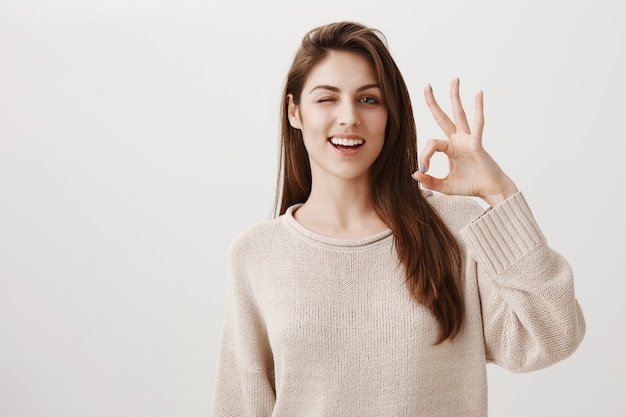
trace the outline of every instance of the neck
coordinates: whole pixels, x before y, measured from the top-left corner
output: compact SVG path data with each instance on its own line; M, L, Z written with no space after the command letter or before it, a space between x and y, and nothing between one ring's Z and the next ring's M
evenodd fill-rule
M387 225L381 220L371 202L369 184L363 181L353 182L341 180L316 182L314 179L309 197L294 215L295 219L305 227L314 232L329 237L347 239L356 239L370 236L388 229Z

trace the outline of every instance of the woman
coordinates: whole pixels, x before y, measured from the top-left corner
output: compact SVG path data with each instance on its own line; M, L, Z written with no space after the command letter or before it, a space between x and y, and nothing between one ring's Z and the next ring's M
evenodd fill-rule
M281 156L276 219L252 227L234 240L229 254L230 292L222 337L214 411L216 416L485 416L487 412L486 363L492 362L517 373L546 367L572 354L584 336L584 320L574 294L572 273L567 261L548 247L520 191L482 147L482 93L476 95L474 124L470 129L459 98L459 80L451 82L453 121L440 109L429 86L425 91L426 103L449 140L429 141L421 155L422 170L418 170L415 128L408 90L378 31L354 23L344 22L316 28L305 36L288 75L284 93ZM450 169L447 178L437 179L425 173L435 151L448 156ZM479 196L491 206L486 212L470 199L451 195ZM419 183L432 191L420 190Z

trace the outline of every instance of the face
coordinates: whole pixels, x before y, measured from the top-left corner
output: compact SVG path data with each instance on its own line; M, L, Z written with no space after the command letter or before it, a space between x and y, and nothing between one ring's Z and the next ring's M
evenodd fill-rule
M294 103L293 97L289 96L289 119L292 127L302 130L303 141L309 156L313 183L320 182L326 179L337 179L367 181L370 167L382 150L388 114L373 67L366 58L356 53L343 51L331 51L326 58L315 66L310 73L304 85L298 106Z

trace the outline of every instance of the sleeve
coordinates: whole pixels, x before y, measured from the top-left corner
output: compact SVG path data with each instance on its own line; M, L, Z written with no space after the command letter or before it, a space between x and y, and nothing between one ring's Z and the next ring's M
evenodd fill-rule
M243 259L235 254L236 250L231 247L229 258L229 280L230 284L224 323L221 336L213 411L213 417L262 417L271 415L274 407L275 399L275 391L273 369L273 359L267 335L266 327L257 304L250 284L238 264L238 259Z
M517 193L461 230L461 234L477 264L476 268L483 319L483 328L487 360L513 372L527 372L547 367L571 355L581 342L585 332L585 323L583 315L574 293L573 273L569 264L564 258L549 247L535 220L525 199L521 193Z

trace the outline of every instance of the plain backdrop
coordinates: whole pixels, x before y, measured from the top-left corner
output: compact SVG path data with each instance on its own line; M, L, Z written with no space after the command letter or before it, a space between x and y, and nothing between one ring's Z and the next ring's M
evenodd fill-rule
M489 365L490 416L626 416L626 321L624 173L626 102L626 15L624 3L616 0L550 1L334 0L296 1L134 0L0 0L0 415L4 417L208 416L213 398L218 345L226 292L226 254L231 240L245 228L271 217L276 172L280 98L284 78L303 33L315 26L339 20L355 20L382 30L411 90L421 147L430 137L443 137L423 103L422 88L429 83L447 110L449 81L460 76L462 96L471 117L474 92L484 90L486 111L485 146L524 192L551 245L569 259L576 273L576 292L587 319L587 336L574 356L548 369L528 374L512 374ZM445 173L445 160L432 169Z

